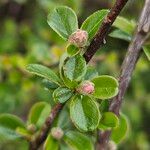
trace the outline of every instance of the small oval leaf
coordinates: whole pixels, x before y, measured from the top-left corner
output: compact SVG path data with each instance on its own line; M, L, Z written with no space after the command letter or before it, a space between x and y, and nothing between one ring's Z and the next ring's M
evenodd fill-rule
M119 126L116 128L112 129L111 137L111 141L112 140L116 143L118 143L122 141L125 137L127 134L129 128L129 124L127 118L126 119L125 115L121 114L119 120Z
M48 116L50 112L50 105L48 103L44 102L39 102L35 104L34 104L30 110L28 117L28 124L34 124L38 127L41 127L45 121L45 120Z
M71 102L70 107L70 113L71 119L76 127L81 130L84 131L91 131L96 129L99 123L100 118L100 114L97 103L92 99L90 98L91 97L78 95L74 97Z
M89 38L89 42L92 38L93 40L94 35L96 34L98 30L101 25L102 22L106 15L109 11L107 10L100 10L96 12L89 16L83 23L81 27L81 29L87 31Z
M119 124L119 119L118 118L114 113L110 112L105 112L105 114L104 112L100 121L100 124L102 124L108 127L117 127Z
M59 78L52 70L45 66L37 64L30 64L27 66L27 70L31 73L35 74L41 77L48 79L50 81L60 85L61 81Z
M24 122L19 118L16 116L9 114L1 114L0 117L0 126L2 126L6 128L14 130L18 127L26 128L25 127Z
M104 99L108 99L113 97L117 95L118 91L118 81L114 78L110 76L106 75L101 75L103 76L100 76L96 78L95 78L91 81L93 82L95 86L95 90L93 94L93 95L95 98Z
M126 19L126 18L119 16L118 16L113 24L113 26L114 26L124 32L130 35L132 35L136 26L136 24L133 20L131 21Z
M56 103L57 102L59 101L60 103L64 103L65 102L71 98L73 94L73 91L65 87L60 87L56 89L53 93L53 97Z
M64 136L64 140L71 149L78 150L94 150L94 149L93 145L91 141L88 137L81 133L73 131L68 131Z
M67 51L68 55L73 56L77 54L80 50L79 48L74 45L70 45L67 47Z
M48 135L48 136L44 144L44 150L58 150L59 148L59 146L58 141L54 139L51 135Z
M86 62L83 56L82 56L78 54L79 55L76 55L72 57L69 58L66 62L63 67L64 73L64 74L69 80L74 81L72 80L79 81L80 81L85 74L86 72Z
M60 7L56 7L48 16L48 17L47 21L50 27L60 36L64 39L67 40L70 35L78 29L78 24L77 17L75 13L71 8L64 6L58 6Z
M24 122L19 118L16 116L8 114L1 114L0 117L0 141L13 140L17 139L21 137L20 135L16 133L16 130L18 127L25 128Z
M98 73L95 68L94 68L90 66L88 66L87 69L86 74L84 76L84 80L90 80L98 76Z

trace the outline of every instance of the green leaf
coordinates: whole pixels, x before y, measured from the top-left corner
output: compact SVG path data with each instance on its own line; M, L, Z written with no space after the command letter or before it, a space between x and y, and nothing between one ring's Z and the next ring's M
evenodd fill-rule
M26 129L21 127L17 127L16 132L16 134L17 132L20 136L25 137L25 138L30 140L32 136L32 134Z
M56 7L48 16L48 20L47 21L50 27L59 35L64 39L67 40L70 35L78 29L78 24L77 17L73 10L65 6L58 6L60 7Z
M101 75L103 76L100 76L96 78L95 78L91 81L93 82L95 86L95 90L93 94L93 95L95 98L104 99L108 99L113 97L117 95L118 91L118 81L114 78L110 76L106 75Z
M143 48L144 52L150 62L150 45L145 45L147 46L143 46Z
M109 109L110 101L101 101L100 106L100 112L103 113L109 111Z
M33 124L37 126L37 127L41 127L45 121L45 120L48 116L50 112L50 105L48 103L44 102L39 102L35 104L34 104L31 109L28 116L28 124Z
M81 133L73 131L68 131L64 136L64 140L68 145L68 147L69 145L71 149L76 150L94 150L94 149L93 145L91 141L88 137Z
M0 126L0 142L3 142L11 140L15 140L21 138L21 136L15 132L16 131L8 128L6 128L2 126Z
M20 138L21 136L16 133L16 128L19 127L25 128L24 122L19 118L16 116L8 114L1 114L0 117L0 140L3 141L10 140L14 140Z
M98 129L105 131L108 130L112 129L111 128L100 123L99 122Z
M54 139L51 135L48 135L48 136L44 144L44 150L58 150L59 148L59 146L58 141Z
M46 79L43 79L42 82L43 86L47 89L49 90L53 90L59 87L58 85L53 82L50 81Z
M60 87L56 89L53 93L53 97L56 103L57 102L59 101L60 103L64 103L65 102L71 98L73 94L73 91L65 87Z
M89 38L89 42L92 38L93 40L93 38L97 32L102 23L102 22L109 11L107 10L100 10L94 13L86 19L83 23L81 27L81 29L87 31Z
M70 119L69 108L68 110L68 105L65 105L60 113L58 117L57 126L61 128L63 130L68 130L72 127L72 123Z
M24 122L19 118L16 116L9 114L1 114L0 117L0 126L4 127L9 129L16 130L17 127L21 127L25 128Z
M113 113L111 112L105 112L102 116L101 121L100 119L100 124L102 124L108 127L117 127L119 124L119 120L117 116Z
M81 130L84 131L91 131L96 129L99 123L100 117L101 117L100 114L97 103L92 99L90 97L86 96L76 95L78 96L75 96L72 100L70 104L70 113L71 119L76 127Z
M121 16L117 17L117 18L113 24L113 26L114 26L124 32L130 35L132 35L136 26L136 23L134 21L130 21L123 17L119 17Z
M72 80L79 81L80 81L85 74L86 72L86 62L83 56L82 56L78 54L79 55L76 55L72 57L69 58L66 62L63 67L64 73L64 74L69 80L74 81Z
M67 54L68 53L64 53L60 59L59 68L59 70L60 76L64 83L68 88L74 89L78 84L76 81L72 81L66 78L64 74L63 67L65 63L68 59L69 58Z
M70 45L67 47L67 51L68 55L73 56L77 54L80 50L79 48L74 45Z
M95 68L94 68L90 66L88 66L87 69L86 74L84 76L84 80L90 80L99 75L98 74L98 73Z
M27 66L27 70L32 73L44 78L48 79L50 81L60 85L61 81L57 75L50 69L49 68L42 65L36 64L30 64Z
M116 143L118 143L122 141L125 137L127 134L129 128L129 124L127 118L126 119L125 115L121 114L121 115L119 119L119 126L116 128L115 128L112 130L111 139L112 140Z
M117 29L113 31L108 35L111 37L120 39L130 42L132 38L132 36L128 34L127 33L122 31L118 29Z

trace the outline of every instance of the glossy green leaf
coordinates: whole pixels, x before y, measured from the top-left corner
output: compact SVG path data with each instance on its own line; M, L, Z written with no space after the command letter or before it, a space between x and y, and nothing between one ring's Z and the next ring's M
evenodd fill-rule
M48 20L47 21L50 27L59 35L64 39L67 40L69 36L70 35L78 29L78 24L77 17L73 10L72 9L65 6L58 6L60 7L56 7L48 16Z
M3 141L9 140L13 140L17 139L21 137L20 135L16 133L16 128L19 127L25 128L24 122L19 118L16 116L8 114L1 114L0 117L0 139L1 141L5 140Z
M30 141L32 134L26 129L21 127L17 127L16 132L17 133L21 136L27 138L25 139L29 139Z
M113 97L117 95L118 91L118 81L114 78L110 76L106 75L101 75L103 76L100 76L96 78L95 78L91 81L93 82L95 86L95 90L93 94L93 95L95 98L104 99L108 99Z
M63 130L68 130L72 127L72 123L70 119L70 115L68 105L65 105L61 111L58 117L57 125L55 125L59 127Z
M93 145L91 141L88 137L81 133L73 131L68 131L64 136L64 140L68 145L71 149L76 150L94 150L94 149Z
M2 126L0 126L0 142L3 142L4 140L4 142L12 140L15 140L21 138L21 136L15 132L16 131L8 128L6 128Z
M67 47L67 51L68 55L73 56L77 54L80 50L79 48L74 45L70 45Z
M91 131L96 129L99 123L100 117L101 117L100 114L98 107L98 106L94 100L87 96L82 96L78 95L74 97L71 102L70 107L70 113L71 119L74 124L79 130L86 131Z
M93 39L94 36L98 30L102 23L102 22L109 11L107 10L100 10L94 13L86 19L83 23L81 27L81 29L87 31L89 38L89 42L92 38Z
M70 150L70 147L65 143L61 143L60 146L60 150Z
M33 124L37 126L37 127L41 127L45 121L45 120L48 116L50 112L51 108L50 110L50 105L48 103L44 102L39 102L35 104L34 104L30 110L28 117L28 124Z
M145 45L147 46L143 46L143 48L144 52L150 62L150 45Z
M27 70L32 73L44 78L48 79L48 80L57 84L60 84L61 82L61 80L59 78L52 70L45 66L37 64L30 64L27 66Z
M127 33L122 31L118 29L117 29L113 31L108 35L111 37L120 39L130 42L132 38L132 36L128 34Z
M59 150L59 146L58 141L54 139L51 135L48 135L48 136L44 144L44 150Z
M111 128L107 126L106 126L103 124L99 123L98 128L100 130L107 131L105 130L110 130Z
M86 74L84 76L84 80L90 80L98 76L98 73L95 68L94 68L90 66L88 66L87 69Z
M119 124L119 119L118 118L114 113L110 112L105 112L105 114L104 112L100 121L100 123L108 127L117 127Z
M42 83L45 88L49 90L53 90L59 87L58 84L57 84L53 82L48 81L50 80L44 79L43 79Z
M134 21L130 21L123 17L119 17L121 16L117 17L117 18L113 24L113 26L114 26L119 29L130 35L132 35L136 26L136 23Z
M73 91L65 87L60 87L56 89L53 93L53 97L56 103L57 102L64 103L65 102L71 98L73 94Z
M82 57L84 56L82 56L78 54L79 55L76 55L72 57L69 58L66 62L63 67L64 74L69 80L74 81L72 80L79 81L80 81L85 74L86 72L86 62L84 58Z
M65 77L63 67L65 63L68 59L69 58L67 54L68 53L64 53L60 59L59 68L59 70L60 76L64 83L68 88L74 89L78 84L76 81L72 81Z
M100 112L104 113L105 112L109 111L109 109L110 101L101 101L100 106Z
M112 140L116 143L118 143L122 141L125 137L127 134L129 128L129 124L127 118L122 114L119 119L119 126L116 128L115 128L112 130L111 139Z
M9 114L1 114L0 117L0 126L10 129L14 130L18 127L23 127L24 128L25 127L24 123L21 119L16 116Z

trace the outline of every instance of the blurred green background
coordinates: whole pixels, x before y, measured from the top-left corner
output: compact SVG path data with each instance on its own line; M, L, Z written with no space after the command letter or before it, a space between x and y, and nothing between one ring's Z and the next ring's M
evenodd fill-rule
M43 101L52 102L51 97L51 93L45 90L40 79L27 73L25 69L26 65L30 63L39 63L48 66L57 70L58 62L61 55L65 50L66 43L58 37L50 28L47 23L47 15L56 5L66 5L75 10L78 15L80 25L86 17L96 10L104 8L111 8L115 0L0 0L0 113L10 113L15 114L26 120L27 113L32 105L33 104L38 101ZM150 63L144 54L142 53L133 75L132 79L123 103L122 110L128 117L130 121L130 129L128 137L119 145L118 149L123 150L150 150L150 125L149 127L150 119L150 76ZM101 74L108 74L118 78L121 64L126 52L128 45L125 41L108 37L106 40L107 44L99 51L90 64L96 67L100 75ZM143 6L144 0L130 0L121 14L123 17L137 21L137 19ZM18 141L16 142L10 142L6 144L5 142L0 142L0 150L21 150L27 149L27 144Z

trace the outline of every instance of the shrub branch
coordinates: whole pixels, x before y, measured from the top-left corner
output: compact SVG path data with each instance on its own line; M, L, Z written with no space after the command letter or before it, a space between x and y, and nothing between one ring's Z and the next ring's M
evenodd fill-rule
M126 55L122 64L119 80L119 92L117 96L113 98L111 102L109 107L109 111L111 111L115 113L115 114L119 116L119 113L123 99L129 85L130 80L135 67L138 60L142 51L142 47L147 38L148 38L150 30L150 0L146 0L139 21L136 32L135 33L131 43L130 44L127 51ZM101 132L99 135L99 146L98 150L104 150L109 139L111 132L112 131L107 131L105 132Z
M104 42L107 35L109 31L111 26L127 2L129 0L116 0L116 2L104 20L99 30L95 36L87 50L84 55L84 59L85 57L87 64L91 59L92 57L96 52L99 48L103 46L105 42ZM40 146L45 140L47 136L53 122L56 117L59 113L63 107L63 105L59 103L60 104L56 104L56 105L52 110L49 116L46 120L41 130L37 136L30 142L30 150L37 150Z

